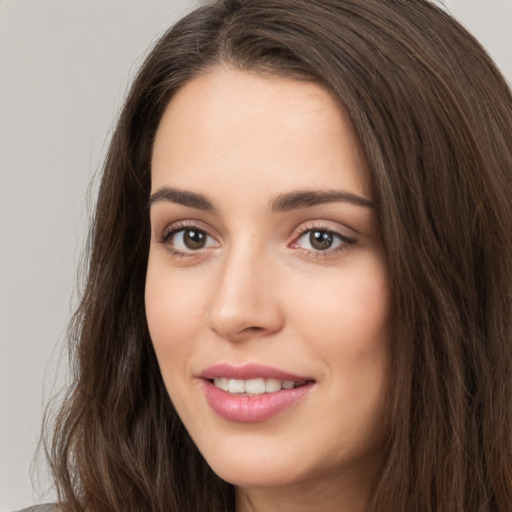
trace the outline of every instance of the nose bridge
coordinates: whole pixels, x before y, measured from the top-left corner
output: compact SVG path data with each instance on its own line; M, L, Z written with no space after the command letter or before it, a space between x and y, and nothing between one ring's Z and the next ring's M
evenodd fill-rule
M272 275L274 268L272 259L260 248L248 238L245 242L233 246L223 255L218 274L218 278L209 309L209 325L219 335L227 339L237 339L252 335L262 336L277 331L281 326L283 318Z

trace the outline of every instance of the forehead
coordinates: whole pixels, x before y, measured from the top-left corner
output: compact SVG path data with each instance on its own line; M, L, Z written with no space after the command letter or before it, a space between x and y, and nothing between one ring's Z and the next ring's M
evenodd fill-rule
M198 76L179 89L166 109L156 135L152 160L152 189L168 184L169 179L176 186L187 186L194 177L205 183L212 177L218 183L246 182L250 190L256 179L258 186L264 181L273 189L284 186L292 180L297 187L309 187L313 180L319 188L342 187L370 197L369 181L362 154L348 118L339 102L319 84L225 68L220 68Z

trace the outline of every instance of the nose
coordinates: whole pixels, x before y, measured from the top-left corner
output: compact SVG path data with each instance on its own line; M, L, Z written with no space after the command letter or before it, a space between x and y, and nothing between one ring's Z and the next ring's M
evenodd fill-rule
M248 250L233 252L223 261L218 273L218 278L208 312L208 325L218 335L230 341L243 341L244 339L265 337L277 333L284 326L284 316L278 296L279 281L276 277L275 267L269 260L254 252Z

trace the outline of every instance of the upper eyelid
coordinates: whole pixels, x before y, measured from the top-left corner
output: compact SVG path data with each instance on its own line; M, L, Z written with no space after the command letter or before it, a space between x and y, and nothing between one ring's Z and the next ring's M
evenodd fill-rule
M292 230L290 242L296 239L309 231L316 229L330 232L343 238L354 239L358 234L354 229L347 226L345 229L333 226L330 221L322 220L312 220L301 223ZM172 233L175 233L188 228L195 228L204 232L219 242L222 237L218 231L202 221L195 219L182 219L166 224L164 228L157 231L159 239L166 237ZM346 228L349 233L344 232ZM340 225L337 221L336 224Z
M302 231L295 235L293 241L297 240L301 238L309 232L316 230L321 231L325 231L334 235L334 236L339 238L342 242L347 243L353 244L357 242L357 241L354 237L345 235L337 230L319 227L312 227L314 228L309 228ZM331 250L331 248L324 250L327 252Z
M216 244L220 244L217 238L211 234L208 230L198 226L196 222L182 221L177 221L167 225L162 231L158 231L157 241L161 244L167 246L169 251L175 256L188 257L198 256L204 250L210 248L206 247L203 247L196 250L184 250L174 247L174 243L169 242L174 239L174 237L177 233L191 229L196 228L197 231L202 231L210 238L214 240Z
M356 230L347 226L343 227L335 227L331 225L331 224L324 220L319 220L317 221L309 221L301 224L294 229L294 236L296 237L301 235L307 232L315 229L320 230L331 232L340 236L344 238L354 238L359 234ZM351 233L344 233L345 230L349 231ZM335 223L339 225L339 223Z
M195 228L199 230L204 232L215 239L219 238L211 232L214 231L210 228L205 226L203 222L196 220L179 220L166 225L161 231L160 229L161 236L172 233L175 233L188 228Z
M314 227L312 228L308 228L301 231L294 237L296 238L300 238L306 234L312 231L322 231L330 233L343 239L352 238L345 235L339 231L331 228L318 227Z

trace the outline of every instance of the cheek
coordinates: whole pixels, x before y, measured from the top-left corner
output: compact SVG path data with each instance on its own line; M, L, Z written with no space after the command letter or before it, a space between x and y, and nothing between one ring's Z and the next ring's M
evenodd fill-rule
M146 316L149 331L163 380L170 398L176 408L185 409L187 404L182 402L188 395L187 387L189 383L189 362L196 349L202 323L202 310L198 302L201 298L201 292L196 287L184 285L176 275L163 265L154 264L150 259L146 280L145 299Z
M312 353L324 362L325 379L333 393L337 394L339 403L351 404L352 411L358 411L363 415L368 414L373 417L372 410L380 411L388 394L391 366L390 319L390 299L389 284L385 265L379 260L374 261L370 260L368 264L344 273L339 279L324 283L323 289L319 286L312 289L310 294L305 294L297 312L297 318L301 318L298 331Z
M164 378L170 367L179 366L183 370L183 363L193 351L199 330L203 322L204 314L201 304L205 302L205 291L188 283L180 283L179 275L175 275L157 263L152 263L150 258L146 280L145 299L146 317L151 338Z
M348 349L352 348L362 354L379 346L378 340L386 337L389 330L390 302L389 284L385 265L379 260L373 262L371 258L365 265L351 269L344 269L338 279L334 278L308 282L308 292L298 297L299 304L298 310L302 311L303 320L301 329L306 329L314 339L332 342L333 348L344 346Z

